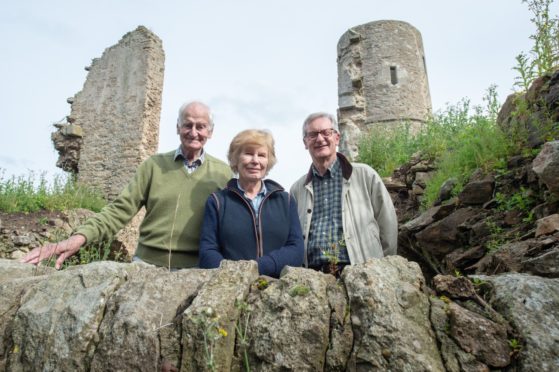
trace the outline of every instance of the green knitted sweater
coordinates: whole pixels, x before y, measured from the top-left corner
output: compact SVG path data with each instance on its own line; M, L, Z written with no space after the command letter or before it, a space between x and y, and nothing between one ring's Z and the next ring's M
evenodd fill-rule
M190 174L186 171L182 159L174 160L175 150L167 153L154 155L140 165L133 179L115 200L94 216L86 221L75 233L85 236L88 242L110 241L118 231L130 221L143 205L146 209L146 215L140 227L139 243L135 254L141 259L154 265L168 267L170 258L170 266L174 268L196 267L198 260L199 238L206 200L211 193L225 186L232 174L228 165L218 159L206 154L203 162L196 171Z

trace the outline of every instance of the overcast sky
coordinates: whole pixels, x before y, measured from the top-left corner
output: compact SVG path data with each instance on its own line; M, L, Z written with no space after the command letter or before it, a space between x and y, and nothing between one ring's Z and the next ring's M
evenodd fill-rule
M87 73L84 69L107 48L117 43L123 35L143 24L162 39L166 57L160 131L160 152L176 148L179 143L175 131L177 110L183 102L195 99L204 101L212 107L216 122L214 137L207 144L208 152L224 160L230 140L240 130L248 128L268 128L275 137L278 162L269 177L288 187L309 168L311 158L304 149L301 138L301 124L307 114L317 111L335 112L337 108L337 81L336 46L341 35L351 27L377 20L400 20L413 24L422 34L433 107L436 111L467 96L474 104L481 104L484 93L491 84L497 84L501 103L511 91L516 73L512 70L516 55L532 46L529 37L534 31L527 5L518 0L407 0L344 0L290 0L276 1L254 0L157 1L137 0L59 0L11 1L3 0L0 4L0 80L4 88L0 90L0 166L6 176L46 171L49 178L62 171L55 167L57 155L50 140L53 124L71 113L66 100L82 89Z

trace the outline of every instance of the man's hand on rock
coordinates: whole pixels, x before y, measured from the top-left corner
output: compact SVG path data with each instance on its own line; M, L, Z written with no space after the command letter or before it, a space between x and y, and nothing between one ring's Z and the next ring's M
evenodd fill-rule
M81 247L86 241L85 236L77 234L79 235L74 235L67 239L56 243L50 243L34 249L21 259L20 262L33 264L37 265L44 260L52 257L53 256L58 256L55 265L55 269L60 269L64 261L69 257L78 252Z

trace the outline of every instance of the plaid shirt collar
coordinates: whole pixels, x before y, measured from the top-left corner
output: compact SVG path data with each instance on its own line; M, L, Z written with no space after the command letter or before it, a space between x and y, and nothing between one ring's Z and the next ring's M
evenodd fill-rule
M336 176L341 170L341 167L337 157L327 170L324 175L320 175L320 174L314 165L314 163L311 167L313 177L326 178L332 178Z
M353 168L350 161L342 154L338 152L336 162L339 162L343 178L346 180L349 180L351 176ZM313 174L313 169L314 165L312 163L307 174L304 184L306 185L312 181L314 173Z

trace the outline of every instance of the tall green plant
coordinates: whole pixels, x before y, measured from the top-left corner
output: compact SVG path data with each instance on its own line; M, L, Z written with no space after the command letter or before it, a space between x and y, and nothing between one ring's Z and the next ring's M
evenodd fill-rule
M530 21L536 26L536 32L529 37L533 41L533 45L528 53L522 52L516 57L517 65L512 68L520 74L516 79L514 85L522 90L527 90L530 85L535 78L553 70L559 66L559 16L551 14L550 8L555 0L522 0L523 3L527 3L529 10L534 14ZM557 10L557 6L553 9Z
M390 175L394 169L407 162L413 153L418 152L423 158L434 161L437 171L427 183L423 201L425 206L431 205L437 197L441 185L448 179L452 178L456 180L455 192L459 192L462 186L469 178L473 171L479 168L487 172L504 164L504 159L509 153L512 147L510 142L497 125L496 120L499 104L495 86L490 86L484 98L485 107L475 106L471 108L469 99L462 99L458 104L450 105L444 110L434 115L414 136L406 125L391 130L385 129L374 129L361 143L359 148L360 160L372 166L383 176Z
M472 117L471 123L460 131L453 141L452 150L444 153L436 161L437 172L434 177L427 181L423 202L424 206L429 206L436 200L441 186L448 179L456 179L455 193L459 192L474 170L479 169L488 172L498 167L503 167L504 159L509 153L510 145L506 137L494 121L485 116L477 115Z
M371 128L367 135L362 138L359 144L359 161L370 165L382 176L389 176L398 167L408 161L411 156L417 148L409 123L404 123L391 128L387 128L383 126L375 126Z

